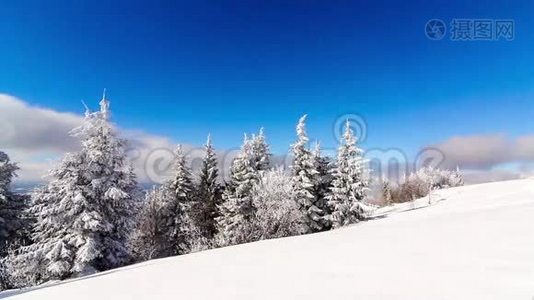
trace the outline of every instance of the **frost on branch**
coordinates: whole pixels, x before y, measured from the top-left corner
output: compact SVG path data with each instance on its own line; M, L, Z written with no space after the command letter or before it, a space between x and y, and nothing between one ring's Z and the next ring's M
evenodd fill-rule
M6 256L19 247L29 243L29 232L31 220L25 212L28 202L26 195L18 195L11 191L10 186L18 168L17 164L11 162L7 154L0 150L0 290L14 287L14 284L10 278L9 270L6 270Z
M107 99L101 99L101 110L93 113L87 111L83 124L71 132L81 140L81 151L66 154L59 164L49 172L50 181L47 185L35 190L32 195L32 206L29 212L35 217L36 223L32 232L33 244L22 248L12 259L11 266L16 274L23 274L30 283L37 283L53 279L61 279L109 269L123 265L130 261L130 254L126 246L127 238L131 231L135 214L138 208L138 189L133 170L126 157L126 141L117 137L114 129L109 121L110 111Z
M218 232L217 240L220 245L231 245L238 244L250 241L249 233L250 223L255 212L252 202L251 193L252 188L258 178L259 173L255 168L257 162L253 150L253 141L245 137L239 153L232 162L230 170L230 178L223 194L223 203L218 207L221 215L217 218L218 224Z
M293 163L291 168L292 172L292 180L296 195L295 198L300 208L307 216L307 224L310 231L319 231L322 227L321 225L314 216L318 208L315 204L316 200L317 200L314 194L314 179L318 173L315 167L314 157L308 148L308 139L305 126L306 114L300 118L296 128L297 136L297 140L292 146Z
M221 199L222 189L218 181L217 157L211 141L211 137L209 135L205 147L205 156L202 162L198 183L195 200L192 204L192 219L201 232L203 237L209 240L213 239L213 238L217 232L217 223L216 218L220 216L218 207L221 203Z
M390 203L398 203L410 201L427 196L431 191L445 188L461 186L464 184L463 176L459 168L453 171L427 166L421 168L414 173L412 173L401 181L400 183L395 185L387 181L383 181L383 190L389 190ZM389 202L383 197L383 199L386 204Z
M252 193L253 203L256 210L255 216L253 222L253 232L256 240L284 237L298 235L306 233L308 228L306 223L307 215L301 211L295 199L296 195L291 180L291 175L286 172L283 169L279 168L262 173L257 183L253 186Z
M338 151L334 169L332 170L333 180L331 190L328 199L328 203L332 210L331 218L333 227L335 228L354 223L364 218L372 207L364 202L368 192L369 178L368 163L363 157L363 151L356 146L356 139L352 132L349 121L347 121L343 138L343 142Z

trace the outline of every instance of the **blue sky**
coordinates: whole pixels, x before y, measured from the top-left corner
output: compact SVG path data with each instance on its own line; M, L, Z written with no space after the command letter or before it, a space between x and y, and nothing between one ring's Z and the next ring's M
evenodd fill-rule
M425 145L438 143L455 136L502 134L514 138L532 133L534 106L534 1L411 1L307 1L101 1L14 1L3 3L0 12L0 68L0 92L22 98L30 104L65 112L82 113L81 98L96 107L102 88L106 87L114 110L114 121L124 128L139 129L189 144L201 144L210 131L218 148L233 148L241 142L243 132L252 132L263 125L276 153L286 152L294 137L294 126L300 115L309 114L309 134L328 147L334 146L332 127L338 116L356 112L367 120L369 133L364 147L398 147L412 154ZM424 33L425 22L437 17L448 23L454 18L515 19L515 37L513 41L471 41L429 40Z

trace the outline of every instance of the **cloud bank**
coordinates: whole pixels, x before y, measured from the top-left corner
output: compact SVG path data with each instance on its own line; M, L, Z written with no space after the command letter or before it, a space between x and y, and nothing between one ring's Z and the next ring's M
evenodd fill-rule
M7 152L11 159L20 164L19 181L34 182L43 181L43 176L66 152L78 150L79 141L69 135L70 131L81 124L84 117L80 114L60 112L31 105L10 95L0 94L0 150ZM534 135L528 135L512 138L502 135L474 135L472 136L457 136L436 144L425 146L437 149L444 155L443 167L450 168L461 167L466 174L466 181L471 183L519 178L534 174ZM177 142L165 137L151 134L137 130L122 129L119 134L128 139L130 147L129 153L140 182L161 182L171 175L169 164L173 156L172 152ZM189 155L193 168L197 169L204 154L203 148L184 144L185 150ZM223 179L238 148L218 153L221 170Z
M78 147L76 139L69 135L69 131L82 123L82 117L74 114L58 112L48 109L31 106L19 99L5 94L0 94L0 150L6 151L13 161L18 162L21 169L18 173L20 178L25 181L41 181L45 171L51 167L53 159L65 152L74 150Z
M440 150L444 154L445 158L444 164L449 167L461 166L462 168L483 170L490 169L503 164L514 163L529 163L534 161L534 135L522 136L514 139L501 135L486 135L482 136L465 136L453 137L441 143L431 146Z
M4 151L10 156L12 161L16 161L21 169L18 173L20 181L38 182L44 180L43 176L66 152L79 150L79 141L69 134L72 129L80 125L83 120L83 116L78 114L59 112L48 109L30 105L23 101L10 95L0 94L0 150ZM148 181L143 162L153 149L174 149L175 143L168 138L149 134L140 131L126 130L121 130L119 134L129 140L134 166L140 181Z
M25 182L40 182L46 180L45 175L63 156L66 152L79 150L79 140L69 134L72 129L80 125L83 121L83 116L77 114L60 112L27 104L22 100L6 94L0 94L0 150L5 151L11 159L19 164L18 181ZM171 163L174 156L173 151L178 143L166 137L150 134L139 130L125 129L118 128L119 135L128 140L128 153L140 182L150 182L161 183L172 176ZM194 170L198 169L205 153L203 148L185 144L183 147ZM223 179L226 175L223 171L228 170L231 162L237 152L238 148L218 152L219 165Z
M69 136L69 131L73 128L80 125L83 118L77 115L69 113L61 113L48 109L33 107L18 99L4 94L0 94L0 136L0 144L3 148L14 149L23 149L29 151L56 151L73 150L77 148L77 143L75 139Z
M447 168L454 168L457 166L465 170L469 177L470 181L475 182L493 181L526 177L532 175L531 165L534 163L534 135L527 135L514 138L508 137L504 135L474 135L470 136L459 136L453 137L443 142L429 146L435 148L442 152L445 159L442 165Z

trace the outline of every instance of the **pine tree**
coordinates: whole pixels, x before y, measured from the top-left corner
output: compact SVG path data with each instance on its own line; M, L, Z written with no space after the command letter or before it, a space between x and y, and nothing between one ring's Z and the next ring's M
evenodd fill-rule
M347 121L345 129L343 144L339 147L337 158L333 172L334 178L332 184L331 191L328 197L328 203L332 210L332 226L335 228L354 223L363 218L369 210L369 206L364 203L368 190L368 177L367 162L363 157L363 151L356 146L356 139L353 134L348 121Z
M382 198L384 206L388 206L391 205L392 201L392 194L391 185L389 179L385 176L383 176L382 179Z
M219 216L218 207L221 202L221 187L218 182L218 178L217 157L209 135L205 147L205 156L202 162L197 190L197 199L194 205L194 215L193 217L195 224L200 230L203 236L211 241L217 232L216 218Z
M14 251L30 242L29 230L30 228L30 219L25 212L27 201L26 196L13 193L10 188L13 179L16 175L16 172L19 168L15 163L11 162L7 154L0 150L0 291L6 289L14 287L10 279L9 273L6 267L6 263L5 259L9 252Z
M146 194L144 205L139 215L137 226L132 238L131 243L132 251L137 261L142 261L170 256L176 254L175 245L173 238L175 217L176 211L174 193L166 183L158 187L154 187Z
M270 152L269 146L266 141L266 138L264 132L264 128L260 128L258 135L253 135L251 143L252 143L252 164L253 168L257 171L264 171L269 170L271 153Z
M201 245L209 245L200 234L198 229L191 218L192 208L193 187L190 170L187 164L187 160L181 146L177 146L173 163L175 174L171 180L158 187L154 187L146 196L145 205L139 218L136 230L131 243L133 251L139 261L188 253L193 251Z
M14 177L16 176L16 172L19 168L16 163L11 162L8 155L0 150L0 257L5 257L8 250L18 244L24 244L28 242L28 231L29 222L28 218L24 213L26 206L26 197L14 193L10 190L10 186Z
M292 153L294 157L292 168L292 180L296 195L296 200L300 208L307 216L307 224L311 231L318 231L322 229L322 225L320 224L320 220L315 216L318 209L315 205L316 197L314 194L314 178L317 176L318 172L315 168L315 164L313 156L307 146L309 140L307 136L305 127L306 115L300 118L296 128L297 136L297 141L292 147Z
M313 194L315 197L313 209L311 213L312 220L314 220L318 231L328 230L331 226L331 223L328 217L331 212L327 202L329 201L326 198L329 192L330 187L333 178L331 172L331 161L329 157L322 155L320 145L317 141L314 151L312 153L315 169L317 172L314 177L313 184L314 182L313 190Z
M221 215L218 219L219 234L217 238L220 245L230 245L242 243L250 241L248 237L248 229L250 229L250 223L254 214L254 208L252 204L251 193L252 188L258 177L258 171L254 168L261 165L261 160L256 159L260 156L255 156L253 147L255 146L254 139L250 140L245 136L243 144L238 155L232 162L230 170L230 179L223 195L223 203L219 206Z
M196 234L198 230L195 226L191 217L192 213L193 197L194 187L190 169L187 165L187 159L181 145L179 145L175 152L174 170L175 174L170 186L174 194L176 201L173 234L171 238L173 242L173 247L176 251L176 254L182 254L189 253L192 248L192 244L196 243L196 240L200 238L198 234Z
M452 187L463 186L464 184L464 180L463 175L461 171L459 166L457 166L455 170L449 175L449 186Z
M50 171L51 180L46 186L36 189L32 196L33 205L29 211L35 215L36 221L32 236L35 243L22 249L20 254L13 259L12 267L35 283L53 279L63 279L76 275L105 270L123 265L130 260L130 254L127 248L127 239L132 229L135 214L138 208L138 190L132 166L128 163L125 152L126 141L117 137L114 129L109 121L110 113L108 101L104 97L100 103L100 111L92 113L87 111L83 124L72 132L74 136L81 138L81 151L67 154L59 165Z
M187 202L191 200L191 196L193 191L193 185L191 177L191 172L187 164L187 159L181 145L179 145L175 151L175 158L173 164L173 169L175 173L170 186L179 202Z
M216 245L214 241L206 238L203 234L200 227L196 225L193 218L192 219L193 214L188 213L192 209L188 208L184 213L180 214L179 224L178 247L178 255L185 254L211 249ZM186 207L191 207L191 205L187 205Z

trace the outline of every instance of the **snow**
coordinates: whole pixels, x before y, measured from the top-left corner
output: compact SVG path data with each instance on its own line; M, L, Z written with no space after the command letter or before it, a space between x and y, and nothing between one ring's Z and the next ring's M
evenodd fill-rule
M55 279L64 278L90 270L106 270L118 266L122 266L128 261L130 252L124 246L130 233L139 202L137 198L138 190L131 164L126 155L126 141L119 138L108 118L110 113L108 100L102 99L100 111L92 113L87 112L83 124L72 131L73 136L80 138L82 146L79 151L66 154L59 165L52 168L49 173L51 180L44 186L35 190L32 194L31 213L36 221L32 234L33 244L21 247L16 256L11 254L5 267L18 286Z
M432 196L423 198L412 202L379 209L376 213L375 219L336 230L303 236L258 242L152 261L43 287L38 287L28 291L9 291L0 295L14 300L113 299L355 299L533 299L534 292L534 179L519 180L460 187L433 192Z

